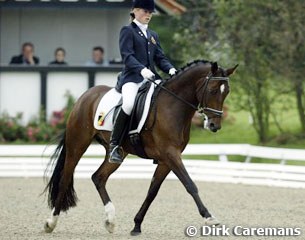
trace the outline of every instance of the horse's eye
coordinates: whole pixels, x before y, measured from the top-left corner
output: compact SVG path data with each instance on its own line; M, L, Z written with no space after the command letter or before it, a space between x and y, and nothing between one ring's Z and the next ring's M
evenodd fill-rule
M209 92L210 94L215 95L217 94L218 90L219 89L210 89Z

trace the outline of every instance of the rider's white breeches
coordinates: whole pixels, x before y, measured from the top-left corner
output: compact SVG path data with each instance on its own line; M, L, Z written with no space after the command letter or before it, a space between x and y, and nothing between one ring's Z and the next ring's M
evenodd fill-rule
M127 82L129 83L125 83L122 87L122 96L123 100L122 107L123 111L128 115L130 115L132 111L135 101L135 100L138 90L142 84L144 82L137 83L131 82Z

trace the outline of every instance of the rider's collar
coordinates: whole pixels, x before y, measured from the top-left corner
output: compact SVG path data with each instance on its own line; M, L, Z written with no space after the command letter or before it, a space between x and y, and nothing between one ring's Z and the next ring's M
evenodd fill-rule
M134 19L133 21L142 31L145 30L146 31L148 27L148 24L144 24L140 23L137 19Z

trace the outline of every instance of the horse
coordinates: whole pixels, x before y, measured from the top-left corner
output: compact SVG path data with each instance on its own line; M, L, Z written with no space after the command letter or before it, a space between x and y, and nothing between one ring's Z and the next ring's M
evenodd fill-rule
M228 69L224 69L218 66L217 62L212 62L204 60L196 60L180 69L175 75L165 81L147 118L145 125L140 134L146 154L150 159L154 159L157 163L146 198L136 215L134 219L134 227L131 232L131 236L141 234L141 225L148 209L155 198L162 183L171 170L182 183L187 191L193 198L203 219L204 224L211 226L220 224L217 218L211 215L199 196L197 187L190 177L181 159L181 154L189 141L190 136L191 120L197 109L207 116L207 126L213 132L217 132L221 127L222 108L225 99L229 92L229 76L234 72L238 65ZM49 233L53 231L56 226L60 212L65 212L71 207L76 206L77 198L73 185L73 179L74 171L80 159L93 140L95 140L105 148L106 154L104 161L91 177L104 205L106 217L105 226L109 233L114 232L115 224L115 208L106 190L106 184L109 177L121 165L108 162L109 153L108 148L111 131L97 131L93 125L93 119L98 105L101 99L111 88L101 85L90 88L76 102L70 114L66 124L66 128L60 139L57 147L49 163L53 166L53 172L44 191L48 193L48 205L52 209L51 215L44 224L44 230ZM136 154L135 150L127 137L122 143L124 159L128 154Z

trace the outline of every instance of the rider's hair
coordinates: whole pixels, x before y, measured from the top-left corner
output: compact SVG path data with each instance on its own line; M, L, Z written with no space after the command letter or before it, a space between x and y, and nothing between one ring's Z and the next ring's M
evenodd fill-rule
M135 15L133 11L133 9L131 9L130 14L130 22L131 22L135 19Z

